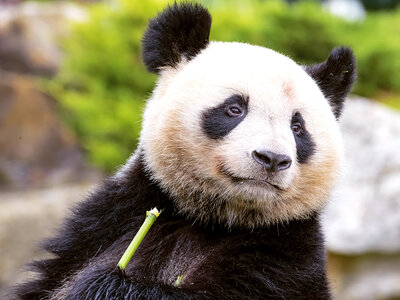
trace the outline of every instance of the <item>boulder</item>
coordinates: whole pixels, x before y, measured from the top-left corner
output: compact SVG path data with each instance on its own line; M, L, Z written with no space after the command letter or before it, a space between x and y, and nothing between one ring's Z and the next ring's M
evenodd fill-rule
M43 4L32 2L24 3L16 6L3 4L0 3L0 70L33 75L47 76L51 76L55 74L60 63L61 52L58 46L57 40L67 32L67 28L68 20L81 20L85 18L85 14L83 10L74 5L66 3L52 4Z
M400 299L400 140L400 114L376 102L361 98L353 98L348 101L341 122L345 146L346 168L343 180L339 186L327 208L323 217L323 225L326 237L329 253L329 276L331 280L335 299L352 300Z
M10 299L6 295L8 287L32 277L33 273L22 271L26 269L26 264L35 259L49 257L49 254L39 248L39 242L43 239L53 235L63 219L69 214L69 210L88 193L90 182L83 182L78 185L65 185L48 188L25 191L10 191L1 193L0 210L0 254L0 295L0 299Z
M25 188L35 186L51 185L57 183L68 181L76 181L95 173L86 166L82 152L74 136L59 119L54 102L50 97L39 91L32 80L22 75L7 75L0 73L0 188Z
M360 98L355 98L348 101L341 123L345 146L346 168L343 180L326 210L324 226L327 238L327 246L332 252L352 255L371 252L378 252L391 253L400 252L400 118L400 114L375 102Z
M95 174L85 166L82 152L74 136L59 119L56 104L49 96L43 93L38 85L38 77L48 77L55 74L60 63L61 53L57 40L68 32L69 20L81 20L85 18L84 10L74 5L66 3L42 3L26 2L19 5L6 5L0 2L0 188L28 188L34 186L42 186L67 181L77 181L87 175Z
M329 255L329 272L332 290L334 295L334 299L347 300L389 300L400 299L400 253L398 254L373 254L353 256L347 256L332 254Z

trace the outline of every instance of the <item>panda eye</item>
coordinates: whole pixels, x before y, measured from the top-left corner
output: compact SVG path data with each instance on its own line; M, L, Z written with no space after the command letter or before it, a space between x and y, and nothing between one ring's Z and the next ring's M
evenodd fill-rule
M292 130L295 134L299 135L302 131L302 127L300 123L296 123L292 124Z
M242 115L243 113L243 112L242 108L236 105L232 105L227 107L226 107L225 111L228 116L231 117L238 117Z

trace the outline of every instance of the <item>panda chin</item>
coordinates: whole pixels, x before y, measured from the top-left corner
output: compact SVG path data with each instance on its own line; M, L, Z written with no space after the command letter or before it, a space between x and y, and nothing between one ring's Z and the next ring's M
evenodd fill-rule
M228 170L225 169L225 168L221 168L221 173L225 176L229 177L230 181L234 183L236 185L242 185L246 184L247 185L256 186L262 188L266 188L271 189L271 188L275 191L284 191L284 189L276 184L269 181L265 179L261 179L246 177L248 178L235 176L233 173Z

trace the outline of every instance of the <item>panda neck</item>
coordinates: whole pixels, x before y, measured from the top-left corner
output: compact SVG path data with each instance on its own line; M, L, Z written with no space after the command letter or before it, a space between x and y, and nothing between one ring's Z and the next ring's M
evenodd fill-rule
M155 207L164 210L169 210L172 201L168 195L163 191L155 181L151 179L151 176L145 167L143 150L139 148L135 153L116 175L111 179L118 185L120 189L119 193L122 193L124 198L128 198L134 202L135 210L143 214L148 210Z

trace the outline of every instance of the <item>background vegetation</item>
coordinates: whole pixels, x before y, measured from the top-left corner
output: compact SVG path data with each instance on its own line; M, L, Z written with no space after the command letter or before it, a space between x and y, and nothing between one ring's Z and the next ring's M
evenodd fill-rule
M65 119L77 134L92 163L106 171L112 171L123 162L135 148L138 141L142 111L145 100L149 97L156 78L146 71L141 61L141 39L149 18L153 17L169 2L161 0L121 0L91 5L89 18L87 22L74 25L69 39L64 41L65 56L64 63L56 80L46 84L47 88L60 102L61 111ZM301 63L311 63L324 61L334 46L344 45L352 47L358 60L359 80L353 92L363 96L373 97L389 103L400 108L400 10L369 13L363 21L350 22L334 16L323 10L319 4L311 2L298 2L291 4L278 0L266 1L252 0L242 1L228 0L202 1L210 10L213 16L211 39L215 40L248 42L272 48L289 56Z

